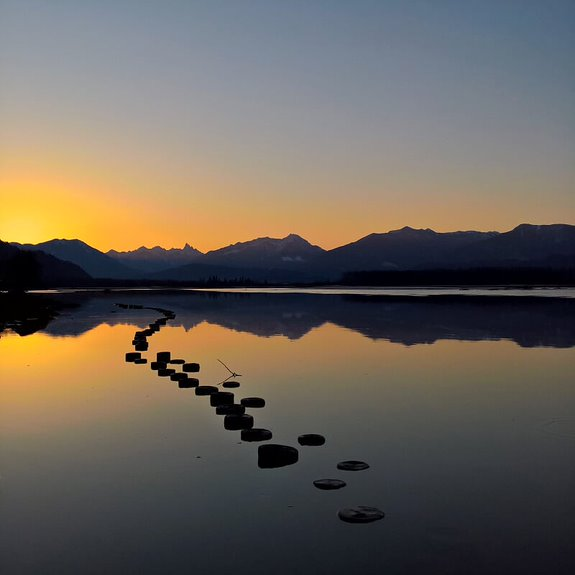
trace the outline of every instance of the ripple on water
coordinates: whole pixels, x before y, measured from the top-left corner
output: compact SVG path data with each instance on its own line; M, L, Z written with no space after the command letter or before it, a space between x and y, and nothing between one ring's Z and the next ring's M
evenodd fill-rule
M347 460L337 464L337 469L341 470L350 471L357 471L364 470L369 468L369 464L365 462L356 460Z
M566 416L564 417L556 417L542 423L540 427L544 433L557 437L575 440L575 417L571 416Z

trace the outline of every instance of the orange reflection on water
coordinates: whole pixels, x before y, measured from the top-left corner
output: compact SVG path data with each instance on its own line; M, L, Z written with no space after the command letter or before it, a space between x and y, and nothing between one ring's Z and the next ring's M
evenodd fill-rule
M433 396L433 406L447 405L455 399L489 404L493 400L507 404L517 401L525 390L539 395L545 403L545 389L540 384L550 372L560 381L568 381L573 367L571 350L523 349L511 342L467 342L444 340L432 345L406 346L368 339L358 333L327 323L298 339L288 340L285 336L259 337L203 322L187 332L177 327L164 329L150 340L150 352L142 354L153 360L157 351L170 349L172 356L201 363L200 381L204 384L217 384L230 375L218 360L241 374L242 393L265 396L272 389L283 397L287 407L295 395L310 400L325 395L325 402L356 403L367 394L373 398L364 409L375 408L378 401L399 401L400 394L408 391L423 398ZM2 428L4 434L46 434L105 424L111 420L129 421L131 416L145 418L142 413L174 408L183 397L173 382L158 378L147 366L124 363L124 353L130 349L135 326L101 324L77 337L53 337L40 333L25 337L9 336L0 338L0 352L4 360L1 368ZM297 411L296 401L290 409Z

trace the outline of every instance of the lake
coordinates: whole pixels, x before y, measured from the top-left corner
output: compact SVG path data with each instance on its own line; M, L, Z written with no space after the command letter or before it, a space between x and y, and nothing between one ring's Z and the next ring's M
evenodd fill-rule
M575 298L553 297L546 289L544 294L451 296L445 293L417 297L405 292L389 296L348 293L248 293L144 291L52 294L72 304L42 330L24 337L5 332L0 339L1 411L1 565L4 574L237 574L452 573L560 574L575 573ZM256 427L272 431L273 439L260 442L243 441L241 431L226 429L211 400L150 368L161 351L201 366L199 373L189 373L201 383L234 394L234 402L250 396L265 399L265 407L246 407ZM164 316L167 324L150 336L145 365L124 361L135 334ZM297 448L297 462L270 468L258 454L259 446L272 443ZM385 513L384 518L364 525L341 521L338 511L359 506L375 507ZM330 492L316 488L313 481L326 478L344 480L347 486ZM369 463L368 470L338 470L337 464L350 459ZM322 434L325 445L299 445L301 434ZM224 380L239 382L240 387L223 389Z

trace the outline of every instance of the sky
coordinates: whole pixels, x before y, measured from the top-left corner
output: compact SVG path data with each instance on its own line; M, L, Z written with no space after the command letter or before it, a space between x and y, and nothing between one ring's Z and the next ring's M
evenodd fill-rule
M506 231L521 223L575 223L575 1L563 0L0 0L0 239L35 243L55 238L78 238L101 250L126 250L146 246L180 247L186 242L203 251L262 236L281 237L294 232L329 250L367 235L407 226L447 231L466 229Z

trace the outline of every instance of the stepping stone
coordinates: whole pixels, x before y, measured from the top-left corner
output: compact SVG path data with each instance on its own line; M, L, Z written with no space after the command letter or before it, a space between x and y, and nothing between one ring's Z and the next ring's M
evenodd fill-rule
M170 379L173 381L183 381L187 379L188 379L188 375L184 373L178 372L177 372L170 375Z
M141 353L139 352L127 352L125 355L125 361L128 362L132 362L136 360L141 358Z
M272 432L269 430L261 428L253 428L251 429L245 429L241 431L241 440L248 442L256 442L270 440L272 437Z
M157 352L157 361L165 362L168 363L171 359L171 352L167 351Z
M188 379L179 380L178 383L178 387L181 388L197 388L199 384L199 380L195 378L186 378Z
M322 479L313 481L315 487L321 490L335 490L340 489L346 486L346 482L338 479Z
M181 365L185 364L185 360L183 359L172 359L168 362L171 364L176 364Z
M166 369L167 367L167 363L165 362L158 361L154 361L152 362L151 362L150 366L152 370Z
M299 456L297 448L276 444L265 444L258 447L258 466L261 468L277 468L294 464L298 461Z
M228 405L220 405L216 407L216 415L241 415L245 413L245 407L239 404L230 404Z
M337 469L341 470L350 471L357 471L364 470L369 468L369 464L361 461L351 460L347 460L349 461L344 461L337 464Z
M325 444L325 439L322 435L316 434L303 434L298 437L298 443L303 446L320 446Z
M380 520L384 518L384 512L374 507L362 506L357 506L357 507L341 509L338 513L338 516L342 521L350 523L369 523Z
M207 386L200 386L196 388L196 395L201 396L212 395L210 394L216 393L219 391L217 387L213 386L209 386L205 385Z
M148 343L146 342L139 342L134 345L136 351L147 351L148 349Z
M133 361L135 362L133 363L138 364L145 364L149 361L145 358L139 358Z
M210 396L210 405L214 407L225 405L232 405L234 402L234 394L230 392L223 392L219 391L214 393Z
M171 376L174 372L175 374L175 369L158 369L158 376L163 377Z
M245 414L241 415L236 415L232 414L224 416L224 428L227 430L237 430L250 429L253 427L254 421L253 416Z
M240 403L246 407L255 408L261 408L265 406L265 401L263 398L253 397L247 397L249 398L245 398L241 399Z
M184 363L182 368L184 372L199 372L200 370L200 365L197 363Z
M238 388L240 385L240 383L236 381L228 381L226 382L225 382L221 385L225 388Z

